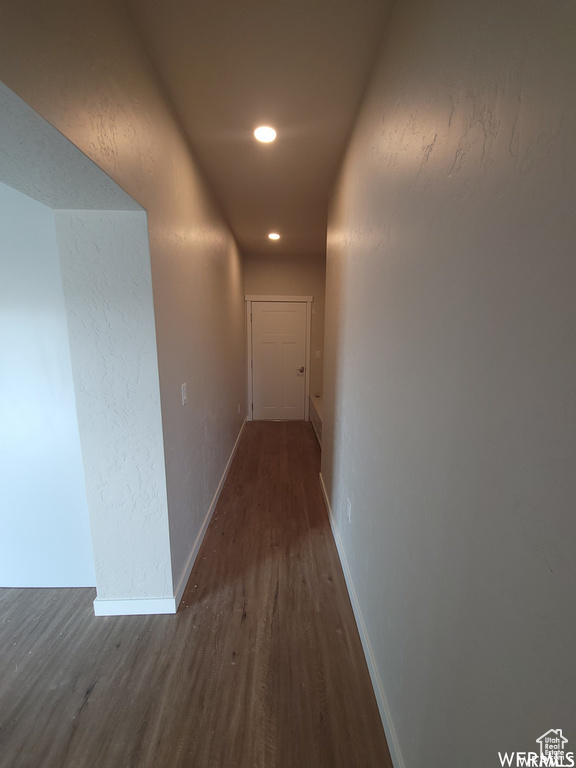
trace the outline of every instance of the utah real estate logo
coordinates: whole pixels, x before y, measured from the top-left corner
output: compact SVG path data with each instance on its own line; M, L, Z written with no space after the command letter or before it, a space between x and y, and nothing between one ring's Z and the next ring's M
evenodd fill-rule
M524 752L498 753L501 766L518 768L522 767L531 768L575 768L574 753L566 751L566 746L568 739L563 736L561 729L551 729L535 740L539 746L540 752Z

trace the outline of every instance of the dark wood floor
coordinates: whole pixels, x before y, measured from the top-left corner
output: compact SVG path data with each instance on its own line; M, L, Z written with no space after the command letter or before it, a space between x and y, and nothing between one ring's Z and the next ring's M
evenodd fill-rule
M3 768L383 768L392 766L318 483L319 450L309 423L248 423L223 492L199 554L177 616L94 618L92 608L93 590L0 590L0 763Z

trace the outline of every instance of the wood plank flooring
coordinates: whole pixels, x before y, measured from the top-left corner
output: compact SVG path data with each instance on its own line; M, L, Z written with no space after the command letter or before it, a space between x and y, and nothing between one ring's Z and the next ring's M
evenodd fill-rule
M319 450L310 423L248 423L176 616L93 617L94 590L0 590L0 766L11 768L392 768L389 754L319 486Z

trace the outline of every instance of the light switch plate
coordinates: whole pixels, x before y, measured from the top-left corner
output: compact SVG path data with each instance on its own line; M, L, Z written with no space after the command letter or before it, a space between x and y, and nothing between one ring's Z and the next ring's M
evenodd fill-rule
M184 406L187 402L187 384L183 383L181 386L182 405Z

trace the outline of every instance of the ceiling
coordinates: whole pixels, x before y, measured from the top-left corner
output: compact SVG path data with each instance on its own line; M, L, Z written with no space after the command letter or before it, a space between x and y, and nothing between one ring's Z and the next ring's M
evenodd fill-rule
M374 61L390 9L390 0L161 0L126 0L126 5L183 126L198 161L244 254L320 255L325 253L327 204L338 166ZM276 141L268 145L255 142L252 131L260 124L274 125L278 133ZM282 238L274 243L266 235L275 230Z

